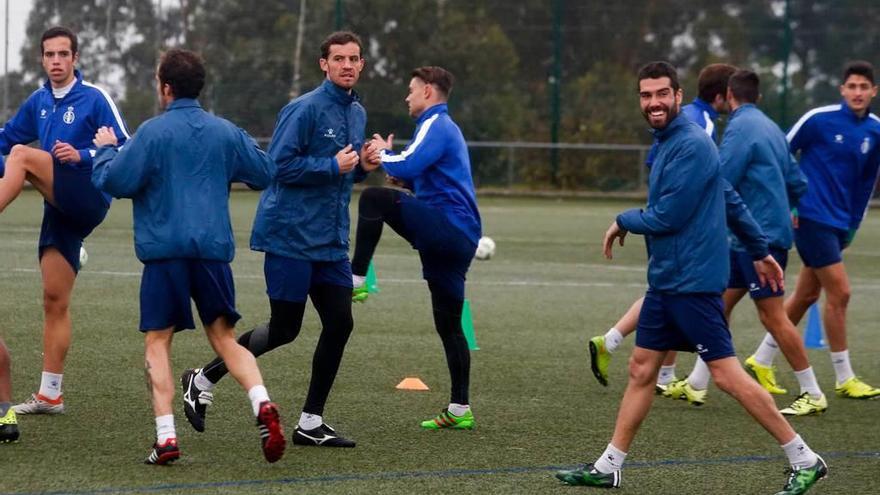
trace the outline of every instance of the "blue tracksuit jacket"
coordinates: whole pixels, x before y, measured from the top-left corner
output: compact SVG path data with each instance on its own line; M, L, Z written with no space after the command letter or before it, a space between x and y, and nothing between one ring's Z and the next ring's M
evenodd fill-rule
M787 136L792 154L800 153L800 166L809 181L809 188L798 204L799 216L843 230L858 229L877 180L880 163L880 117L870 112L860 119L844 102L839 104L816 108L806 113L790 130Z
M706 293L719 294L726 289L729 276L729 246L726 235L727 215L737 220L730 225L744 238L753 257L760 258L767 254L767 241L739 198L721 176L717 149L709 136L697 125L678 115L663 129L654 132L658 142L657 154L650 173L648 204L644 210L636 209L627 210L617 217L618 226L628 231L645 235L649 256L648 279L650 290L672 293ZM725 188L730 192L730 201L725 202Z
M789 209L798 205L798 200L807 188L807 183L797 164L791 157L785 136L778 126L753 104L739 106L732 114L725 130L719 151L722 175L740 195L765 234L771 247L787 250L792 247L793 233ZM745 250L739 239L732 237L732 248L741 251Z
M164 113L145 122L126 145L120 148L105 146L97 151L92 179L95 186L118 198L127 197L133 200L135 254L142 261L184 258L230 262L234 256L234 240L228 208L229 191L231 182L242 182L254 189L263 189L268 186L274 173L274 164L249 135L230 122L205 112L195 99L177 99L170 104Z
M83 80L81 73L75 70L76 83L65 97L56 101L49 81L30 95L17 112L0 131L0 154L7 155L15 144L27 144L39 140L41 149L49 152L57 141L68 143L79 151L81 159L79 163L66 164L74 167L91 168L95 152L92 141L98 128L104 126L113 127L121 145L129 136L127 128L115 104L107 92L101 88ZM0 176L5 169L0 164Z
M418 199L445 213L449 221L463 232L476 244L481 236L481 221L476 200L467 146L461 131L449 115L446 103L431 106L419 116L413 139L399 155L383 149L381 157L383 166L388 174L411 184L413 192Z
M277 176L261 196L256 215L250 243L252 249L305 261L340 261L348 258L350 221L349 205L353 183L362 180L367 176L359 164L353 172L341 175L334 155L350 143L357 153L363 147L366 122L366 113L356 93L347 91L326 80L318 88L293 100L280 111L268 153L277 167Z

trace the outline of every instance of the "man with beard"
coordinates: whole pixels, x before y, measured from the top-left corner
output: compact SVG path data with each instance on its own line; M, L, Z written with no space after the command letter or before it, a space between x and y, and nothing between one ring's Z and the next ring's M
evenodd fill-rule
M645 235L649 250L648 289L638 322L636 345L630 360L630 378L621 403L612 440L599 458L582 469L561 471L555 476L566 484L609 488L619 487L624 460L637 431L650 410L658 371L669 350L696 351L706 362L717 385L737 400L781 445L791 463L791 475L780 495L802 494L827 474L827 465L806 444L777 410L771 396L742 369L736 357L723 312L721 293L726 288L729 274L728 244L725 217L725 190L730 186L721 177L718 153L711 139L697 126L678 115L682 96L675 68L664 62L652 62L640 69L638 79L641 110L658 139L658 151L650 174L648 203L645 209L631 209L620 214L604 235L604 253L611 259L614 240L622 242L629 231ZM767 283L775 290L782 284L782 270L768 253L767 241L735 194L727 213L741 221L729 224L746 246L762 284Z
M265 253L264 269L271 312L269 321L242 335L238 341L256 356L293 341L300 332L307 299L311 299L323 326L313 359L310 386L293 439L296 445L331 447L355 447L355 442L341 435L323 421L323 411L342 359L345 347L353 328L351 305L352 281L351 266L348 258L349 206L353 182L365 179L367 173L378 166L377 154L370 155L364 141L366 113L353 89L364 66L361 39L353 33L344 31L331 34L322 43L319 63L327 78L318 88L293 100L281 110L268 153L277 166L277 176L261 196L251 238L251 248ZM228 372L224 362L219 356L201 369L186 370L181 378L186 417L197 431L204 431L206 407L213 402L212 388Z

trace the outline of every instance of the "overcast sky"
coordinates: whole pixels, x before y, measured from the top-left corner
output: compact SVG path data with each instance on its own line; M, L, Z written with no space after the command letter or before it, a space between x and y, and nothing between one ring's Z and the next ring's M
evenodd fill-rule
M33 0L0 0L0 73L5 66L5 50L3 49L6 38L6 20L5 15L7 1L9 9L9 71L18 70L21 64L20 55L20 51L24 42L25 33L27 18L32 6Z

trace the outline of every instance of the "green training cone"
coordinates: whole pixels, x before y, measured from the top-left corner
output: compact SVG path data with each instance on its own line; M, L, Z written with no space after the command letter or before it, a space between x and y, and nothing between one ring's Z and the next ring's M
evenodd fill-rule
M372 260L369 265L367 274L366 275L366 280L365 284L369 293L379 293L380 291L375 270Z
M476 341L471 310L469 300L465 298L462 311L461 323L464 335L467 341L469 349L474 351L480 349Z

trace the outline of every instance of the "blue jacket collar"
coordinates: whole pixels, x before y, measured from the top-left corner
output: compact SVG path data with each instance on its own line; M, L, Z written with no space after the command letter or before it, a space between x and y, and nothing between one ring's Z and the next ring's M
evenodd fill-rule
M71 88L71 92L75 90L79 86L82 84L82 80L83 78L79 70L74 69L75 82L73 87ZM52 90L51 81L47 78L45 81L43 86L52 94Z
M330 80L325 78L321 85L321 90L327 94L333 99L340 103L347 105L359 101L359 95L354 90L348 91L336 85Z
M707 102L698 97L693 100L692 104L697 107L704 111L708 112L710 119L714 121L719 117L719 113Z
M186 98L179 98L172 101L166 108L166 112L172 110L184 108L201 108L200 104L196 99Z
M756 108L756 105L752 103L747 103L741 105L735 110L731 113L730 117L730 121L731 120L744 111L750 111L746 109L755 108Z
M680 113L668 123L666 127L662 129L650 129L656 140L661 141L665 140L680 128L689 124L691 122Z
M448 103L440 103L426 109L417 119L415 123L420 124L432 116L441 113L448 113Z
M845 99L841 99L841 112L846 115L857 121L861 121L869 117L871 113L871 109L872 108L868 107L863 117L859 117L848 105Z

